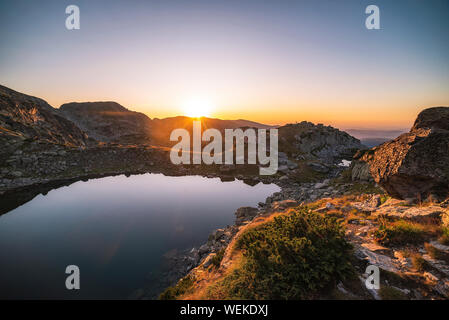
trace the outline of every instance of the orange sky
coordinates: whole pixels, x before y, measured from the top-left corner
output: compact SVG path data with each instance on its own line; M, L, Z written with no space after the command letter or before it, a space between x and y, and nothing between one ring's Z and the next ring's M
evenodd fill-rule
M181 115L189 115L188 107L197 100L209 107L207 116L225 119L246 119L269 124L282 124L305 120L335 126L341 128L372 128L393 129L397 128L406 129L410 127L418 114L423 108L441 105L449 105L449 93L434 97L417 93L411 96L407 96L400 92L395 95L388 92L384 93L374 92L377 96L373 101L365 96L364 92L356 91L346 97L347 91L330 93L325 96L317 92L310 90L304 94L292 92L288 93L278 88L271 88L242 92L238 92L236 87L230 86L229 91L233 95L226 95L224 91L211 96L209 89L202 90L192 90L188 88L178 87L179 93L175 95L175 88L164 88L165 84L159 84L148 85L158 90L147 90L144 86L128 88L120 86L103 88L97 85L94 91L87 91L83 88L68 90L61 89L56 96L53 92L43 89L32 93L47 100L51 104L56 107L64 103L74 101L116 101L131 110L142 112L146 114L151 118L160 118ZM211 86L204 83L205 88ZM189 92L196 92L190 96Z
M145 112L150 118L192 114L192 100L208 105L208 116L226 119L246 119L271 124L282 124L305 120L333 125L342 128L409 128L420 110L429 107L449 104L449 3L437 0L430 5L423 1L377 0L382 12L381 30L368 30L365 26L365 7L363 1L263 1L242 0L212 1L137 1L130 2L80 1L81 29L68 31L65 27L65 3L56 1L40 3L25 1L10 2L0 10L0 32L4 46L0 47L0 83L15 90L45 99L54 107L72 101L115 101L132 110Z

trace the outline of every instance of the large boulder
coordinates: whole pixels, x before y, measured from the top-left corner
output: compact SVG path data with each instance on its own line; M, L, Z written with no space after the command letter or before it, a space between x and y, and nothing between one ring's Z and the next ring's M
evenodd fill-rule
M446 221L449 210L436 205L432 205L425 207L412 207L393 205L384 205L377 209L371 214L374 216L384 216L389 218L410 220L417 222L423 222L431 220L441 220L444 226Z
M449 107L435 107L424 110L420 113L410 131L389 142L365 152L357 157L359 161L369 164L369 171L375 182L382 186L391 196L401 199L411 199L424 200L430 196L436 200L445 200L449 195Z
M370 171L370 167L368 163L364 161L360 161L360 160L366 152L363 150L359 150L354 156L353 160L351 163L351 177L353 181L360 181L371 182L373 181L373 177L371 175Z
M235 213L236 217L236 222L234 223L238 226L245 224L246 221L249 221L253 219L258 213L259 212L257 208L249 207L239 207Z

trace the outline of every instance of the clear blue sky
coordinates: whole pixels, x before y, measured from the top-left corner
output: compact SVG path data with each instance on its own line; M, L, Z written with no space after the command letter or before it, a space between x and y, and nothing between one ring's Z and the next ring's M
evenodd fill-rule
M198 102L210 106L210 115L225 118L243 118L270 123L282 123L307 119L339 126L378 127L409 127L420 108L436 105L449 105L449 0L415 1L411 0L333 1L264 1L258 0L196 1L98 1L10 1L0 0L0 83L19 91L44 98L55 107L70 101L114 100L134 110L145 112L151 117L170 116L189 112L184 109ZM69 31L65 27L65 7L70 4L79 5L81 13L81 29ZM381 30L366 30L364 9L370 4L378 5L381 13Z

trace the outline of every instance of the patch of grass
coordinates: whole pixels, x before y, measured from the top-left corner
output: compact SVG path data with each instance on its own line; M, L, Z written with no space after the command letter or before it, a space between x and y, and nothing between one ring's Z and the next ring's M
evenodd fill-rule
M416 205L412 203L402 202L401 202L397 204L397 206L406 207L413 207Z
M428 243L425 243L425 248L427 252L428 252L432 259L441 260L446 261L444 262L449 262L449 255L445 252L435 247Z
M429 269L429 265L427 261L419 254L417 253L415 253L411 255L411 261L413 266L417 271L422 272Z
M326 213L329 217L342 218L344 217L344 215L341 211L337 210L331 210Z
M405 259L406 258L411 258L414 252L409 249L404 249L406 250L399 250L399 251Z
M297 182L303 183L304 182L314 182L323 180L326 176L325 174L315 171L310 167L309 167L305 161L297 161L298 167L296 171L289 174L290 178Z
M348 277L353 275L353 268L350 262L352 255L352 246L345 240L343 227L333 218L308 211L308 208L299 208L291 211L291 214L279 216L268 222L248 230L237 239L236 247L243 251L243 259L241 265L208 289L207 297L214 299L305 299L314 297L323 290Z
M160 300L175 300L180 296L192 289L195 281L194 277L190 275L189 275L178 281L178 282L175 286L171 287L169 287L162 292L159 297Z
M408 298L407 297L404 293L397 289L390 286L381 286L381 288L379 290L379 294L383 301L384 300L405 300Z
M356 195L346 195L333 199L333 202L337 205L341 206L350 205L351 203L352 202L360 200L360 197Z
M313 210L315 210L324 206L328 201L324 199L320 199L311 203L307 204L308 209Z
M374 233L374 237L377 242L383 245L397 245L414 244L418 244L424 242L426 234L425 229L421 225L403 220L400 220L395 222L389 223L385 221L381 222L380 226Z
M215 256L213 256L211 260L211 264L217 268L219 267L222 260L224 256L225 250L224 248L218 251Z
M441 230L441 235L438 240L441 244L445 245L449 245L449 228L445 227L442 227Z
M406 281L401 274L385 270L381 269L380 270L380 278L384 280L388 281L389 284L394 284L398 286L405 285Z
M391 197L386 194L384 194L380 196L380 201L381 205L383 204L391 198Z
M356 183L353 183L350 187L348 191L352 192L354 194L384 194L384 192L381 188L377 187L372 183L367 183L360 182Z
M354 208L346 214L345 221L346 224L349 224L354 222L355 221L359 221L365 219L366 216L364 215L356 209Z
M350 168L346 168L348 169L343 170L340 175L338 179L340 182L345 183L351 183L352 181L352 169Z

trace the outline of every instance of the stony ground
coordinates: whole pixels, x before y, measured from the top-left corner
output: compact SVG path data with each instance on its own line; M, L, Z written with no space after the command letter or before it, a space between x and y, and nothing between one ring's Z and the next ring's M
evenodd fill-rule
M449 295L449 236L447 232L449 213L446 203L412 204L393 199L384 194L368 192L378 189L369 184L362 186L333 179L314 184L307 183L296 188L290 186L267 198L266 203L260 203L258 208L242 207L237 210L235 225L213 231L205 245L166 257L168 264L165 283L175 284L176 280L188 274L195 277L194 292L181 297L188 299L204 298L201 294L207 286L216 281L239 260L228 253L230 245L240 232L251 225L261 223L275 215L288 214L289 208L306 205L312 210L340 219L346 230L346 238L354 247L354 267L358 274L358 279L336 284L335 290L322 297L328 299L447 299ZM381 288L377 290L366 290L365 282L368 275L364 273L368 265L378 266L381 271ZM139 298L157 298L157 293L140 290L135 296ZM383 234L385 229L392 230L387 237Z
M204 267L209 268L220 258L236 234L256 217L264 217L287 210L291 207L307 204L315 210L341 218L347 228L347 238L355 247L354 253L361 279L357 284L338 284L335 297L367 299L377 298L437 299L447 297L449 286L448 245L438 241L442 233L441 224L448 224L447 209L444 204L428 203L419 205L390 199L372 183L352 182L348 173L337 166L326 168L325 179L318 182L304 182L320 178L320 174L309 177L310 170L301 166L302 162L289 159L281 153L280 158L281 171L276 176L262 177L257 175L257 168L238 168L234 166L170 166L167 150L146 146L125 146L110 144L103 144L85 149L75 148L49 143L22 141L19 147L15 147L1 155L0 192L5 193L0 198L6 205L1 207L7 211L45 191L35 185L44 186L51 182L70 183L80 179L127 173L161 172L170 175L180 175L197 174L229 180L240 179L251 185L261 182L278 184L283 190L269 197L256 208L240 208L236 213L236 224L214 231L200 248L189 248L183 252L169 252L166 256L166 271L160 275L149 275L149 281L153 282L158 279L159 286L153 286L153 290L143 289L135 293L134 298L155 298L162 290L187 274ZM388 242L383 239L380 230L406 222L405 229L413 227L418 229L419 241ZM382 289L368 291L361 286L367 264L378 265L384 272ZM7 195L12 192L16 202L10 203ZM20 196L23 188L25 193Z

